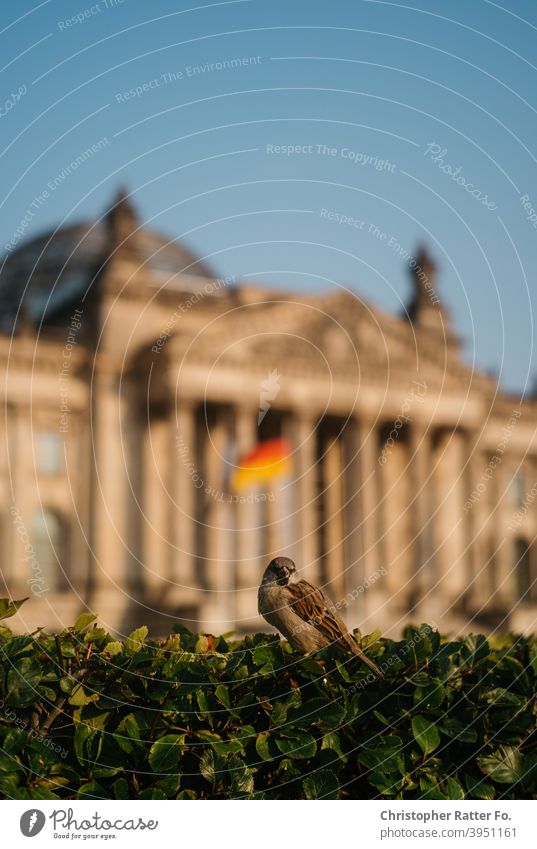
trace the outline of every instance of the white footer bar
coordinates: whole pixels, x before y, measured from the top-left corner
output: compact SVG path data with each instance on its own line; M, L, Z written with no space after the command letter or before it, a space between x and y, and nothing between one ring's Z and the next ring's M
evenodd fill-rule
M37 802L34 807L29 802L7 800L0 803L3 845L11 847L56 847L68 844L157 847L163 849L185 845L223 849L286 849L294 845L311 849L331 849L336 845L350 849L379 849L383 847L456 847L534 849L537 845L537 832L534 821L537 810L536 801L391 802L373 801L210 801L194 804L184 801L107 801Z

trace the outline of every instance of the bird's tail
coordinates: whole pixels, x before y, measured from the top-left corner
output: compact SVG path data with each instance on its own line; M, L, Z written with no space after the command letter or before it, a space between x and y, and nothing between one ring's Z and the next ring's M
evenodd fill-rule
M382 679L385 677L383 673L377 665L370 659L367 656L358 646L353 639L354 646L353 647L353 653L361 659L378 677Z

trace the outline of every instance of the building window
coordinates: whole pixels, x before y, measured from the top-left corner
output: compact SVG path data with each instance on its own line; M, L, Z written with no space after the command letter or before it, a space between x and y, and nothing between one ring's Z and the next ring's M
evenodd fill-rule
M30 564L32 573L30 577L35 587L39 586L40 593L45 592L55 592L63 589L65 583L62 568L68 548L68 534L65 522L54 512L46 508L34 514L31 525L31 531L33 554Z
M60 433L53 431L44 431L38 434L37 441L37 465L38 471L47 474L57 474L61 472L63 467L64 451L64 443Z
M535 596L537 588L533 585L530 552L530 548L526 540L520 538L515 540L515 570L517 585L517 595L519 600L525 602L531 601Z
M525 482L524 475L520 472L516 472L513 476L511 483L511 494L513 506L520 507L524 505L525 495Z

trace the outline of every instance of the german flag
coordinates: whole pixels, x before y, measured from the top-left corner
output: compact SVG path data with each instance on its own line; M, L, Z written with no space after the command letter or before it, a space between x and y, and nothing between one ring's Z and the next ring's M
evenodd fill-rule
M267 440L257 445L251 453L240 459L232 479L232 488L236 491L241 491L248 488L254 487L274 478L290 473L291 467L292 443L284 437Z

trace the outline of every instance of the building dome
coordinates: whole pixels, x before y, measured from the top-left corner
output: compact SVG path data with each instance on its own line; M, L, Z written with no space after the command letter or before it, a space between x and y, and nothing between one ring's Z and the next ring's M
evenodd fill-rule
M34 326L53 324L96 289L99 272L106 262L127 246L130 259L135 261L138 267L159 278L165 288L167 279L185 275L185 290L195 289L195 281L186 278L209 278L213 276L207 267L180 244L169 240L151 230L139 226L134 209L124 194L120 193L108 214L97 221L65 226L48 232L22 244L3 258L0 267L0 331L10 333L23 324Z

